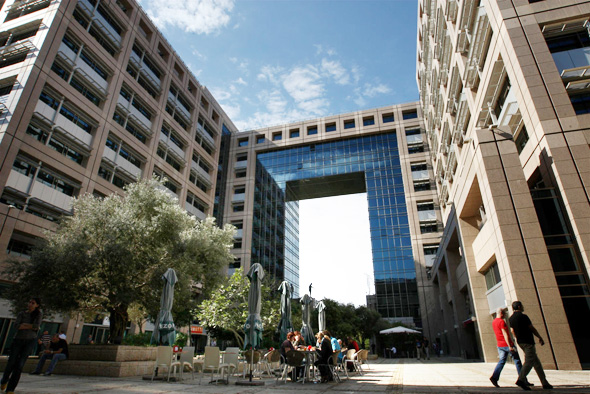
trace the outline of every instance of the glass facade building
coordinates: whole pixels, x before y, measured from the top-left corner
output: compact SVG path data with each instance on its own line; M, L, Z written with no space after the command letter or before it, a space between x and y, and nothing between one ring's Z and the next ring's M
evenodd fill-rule
M421 326L414 259L412 251L407 209L396 132L318 143L257 154L253 220L251 262L260 262L267 271L282 280L288 280L298 289L299 244L298 239L298 201L302 199L363 192L367 192L375 281L376 307L383 317L412 322Z

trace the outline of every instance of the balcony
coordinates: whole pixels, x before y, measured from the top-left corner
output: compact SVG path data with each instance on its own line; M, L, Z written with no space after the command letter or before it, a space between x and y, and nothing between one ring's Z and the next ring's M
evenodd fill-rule
M102 95L106 97L108 89L108 82L105 80L93 69L85 62L82 59L78 58L76 62L76 67L75 71L82 75L85 79L93 85Z
M103 154L103 158L112 164L116 168L121 169L139 180L141 177L141 169L130 162L124 158L120 156L114 151L107 147L105 147Z
M93 17L93 26L97 26L101 32L105 34L113 44L115 44L119 49L121 46L121 37L100 13L96 12Z
M430 255L425 255L425 267L428 268L432 268L436 259L436 254L428 254Z
M239 194L234 194L232 197L232 203L243 202L245 201L245 193L237 193Z
M159 78L154 74L152 70L148 68L145 64L142 63L142 68L141 66L140 72L142 75L146 77L153 86L155 88L159 91L161 87L161 82Z
M30 39L25 39L5 46L0 48L0 57L5 60L28 52L35 47Z
M191 161L191 168L195 170L198 176L203 180L209 185L213 184L212 183L211 175L208 173L196 163L193 161Z
M242 160L240 161L236 161L234 167L235 170L244 169L246 169L248 161L246 160Z
M475 88L479 82L480 64L483 52L488 38L491 33L491 29L488 17L485 12L485 8L482 6L478 8L476 26L472 41L470 45L467 63L467 68L465 74L465 85L470 88Z
M35 181L31 178L14 170L11 170L6 186L23 193L29 195L32 199L36 199L44 203L55 207L64 212L71 212L72 197L60 192L53 188L42 183Z
M171 141L170 141L169 137L164 134L165 133L160 132L160 140L168 149L170 151L178 158L182 160L184 162L185 153L181 148Z
M191 117L190 113L184 106L180 104L175 96L170 92L168 92L168 102L179 112L181 116L190 122Z
M152 122L146 117L130 103L129 104L128 108L129 116L135 119L133 120L140 123L140 125L151 131L152 127ZM123 96L118 96L121 97Z
M422 134L416 134L414 135L408 135L406 136L407 144L410 145L422 144L423 143L423 139Z
M428 170L421 170L417 171L412 171L412 177L413 181L422 181L429 180L429 174Z
M435 210L426 210L424 211L418 211L418 216L420 224L425 223L436 222L437 219Z
M495 313L498 308L507 308L506 302L506 298L504 293L502 281L490 289L486 293L489 309L489 314Z
M203 212L195 207L191 204L187 202L185 202L185 210L190 214L194 215L197 219L202 220L200 221L205 220L207 215Z
M457 0L447 0L446 7L446 11L447 21L454 23L456 22L458 8L458 4Z
M78 2L78 6L81 11L88 17L90 17L93 15L95 8L88 0L79 0Z
M456 120L455 127L455 132L460 132L464 134L469 122L470 117L470 113L468 105L466 98L465 93L461 93L457 110Z
M214 147L215 146L215 142L213 138L209 135L201 124L197 124L197 130L200 136L205 140L212 146Z
M34 113L37 117L43 120L50 125L57 131L65 135L79 144L88 149L90 149L92 144L92 135L83 130L77 125L73 123L68 119L54 110L43 102L38 100Z
M60 45L58 52L58 56L71 67L73 68L75 65L76 60L78 56L74 51L70 49L67 45L62 42Z

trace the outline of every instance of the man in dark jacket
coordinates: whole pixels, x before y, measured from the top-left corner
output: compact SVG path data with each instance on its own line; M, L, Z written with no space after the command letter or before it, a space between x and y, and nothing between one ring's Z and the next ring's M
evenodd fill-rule
M65 360L69 357L68 345L66 340L60 338L58 334L54 334L52 338L51 343L49 349L45 350L39 361L35 370L30 374L36 375L40 374L42 370L44 364L47 359L53 360L44 375L47 376L51 375L55 367L60 360Z
M520 301L515 301L512 303L513 313L509 320L511 326L511 330L519 346L525 352L525 360L519 374L516 384L524 390L532 390L527 383L527 376L533 366L541 382L544 389L552 389L553 387L546 379L542 365L537 355L533 335L537 337L541 346L544 346L544 341L536 329L527 315L523 313L524 307Z

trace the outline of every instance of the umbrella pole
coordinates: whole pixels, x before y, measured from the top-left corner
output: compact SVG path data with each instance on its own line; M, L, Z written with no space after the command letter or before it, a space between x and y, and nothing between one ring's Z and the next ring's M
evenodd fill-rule
M250 369L250 374L249 381L252 382L253 372L252 370L253 366L253 357L254 349L252 346L251 351Z

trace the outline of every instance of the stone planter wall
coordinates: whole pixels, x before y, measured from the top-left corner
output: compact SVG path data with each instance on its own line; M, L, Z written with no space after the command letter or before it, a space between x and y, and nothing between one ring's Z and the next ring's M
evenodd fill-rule
M109 361L113 362L147 361L155 361L157 354L157 348L155 347L127 346L117 345L71 345L69 348L70 355L69 360Z

